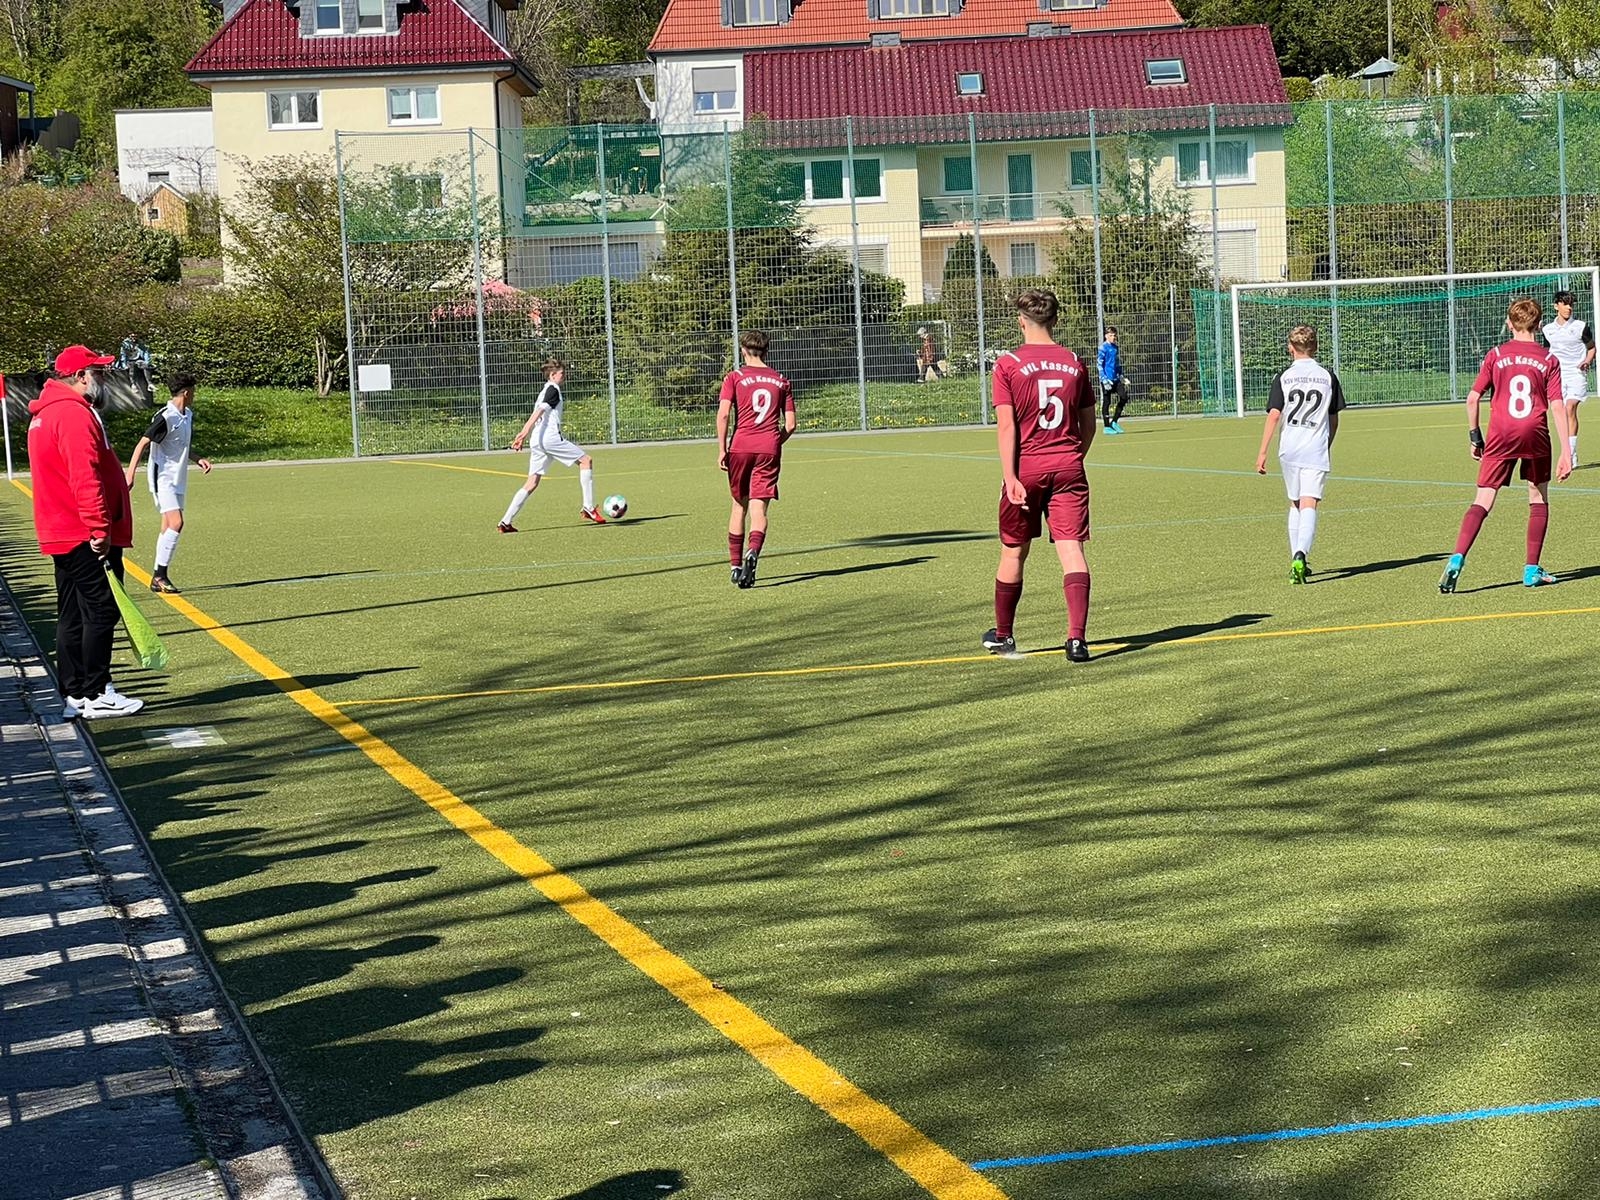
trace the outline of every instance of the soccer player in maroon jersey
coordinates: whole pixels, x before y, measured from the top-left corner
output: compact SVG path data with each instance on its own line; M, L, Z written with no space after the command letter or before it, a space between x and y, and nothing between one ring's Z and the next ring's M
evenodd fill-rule
M993 397L1003 482L999 506L1001 554L995 585L995 626L982 637L983 646L995 654L1015 652L1013 622L1022 591L1024 566L1033 540L1039 536L1046 520L1061 563L1068 618L1067 659L1074 662L1089 661L1086 630L1091 581L1083 545L1089 538L1089 487L1083 461L1095 434L1095 401L1084 364L1074 352L1054 342L1053 333L1059 310L1058 296L1046 289L1027 289L1015 300L1024 344L1000 356L993 373Z
M1465 514L1455 548L1438 585L1441 593L1454 593L1464 561L1501 488L1509 484L1515 471L1528 483L1529 510L1523 586L1532 587L1558 582L1538 564L1548 526L1548 487L1551 476L1552 448L1546 414L1554 414L1561 448L1554 477L1564 481L1572 471L1560 363L1534 339L1543 314L1538 301L1524 298L1510 304L1507 321L1513 338L1488 353L1467 398L1470 452L1480 463L1475 501ZM1480 399L1486 392L1491 396L1488 438L1480 431Z
M728 474L732 503L728 532L732 584L743 589L754 585L759 557L768 531L768 503L777 499L782 446L796 429L795 403L790 382L763 361L770 343L766 332L748 329L739 336L743 365L726 375L720 391L717 421L718 467ZM748 515L749 549L745 551L745 531ZM728 440L731 415L733 439Z

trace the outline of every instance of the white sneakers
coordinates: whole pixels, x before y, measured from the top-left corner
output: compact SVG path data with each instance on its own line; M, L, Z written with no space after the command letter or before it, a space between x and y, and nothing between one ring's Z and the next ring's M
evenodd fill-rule
M66 697L64 716L67 720L79 719L92 720L132 715L144 708L144 700L123 696L110 683L99 696L91 698Z

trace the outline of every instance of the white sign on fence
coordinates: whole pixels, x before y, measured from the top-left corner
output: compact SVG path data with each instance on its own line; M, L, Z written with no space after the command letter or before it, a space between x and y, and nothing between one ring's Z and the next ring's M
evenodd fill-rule
M392 390L391 366L384 362L383 364L363 364L358 367L358 389L362 392L386 392Z

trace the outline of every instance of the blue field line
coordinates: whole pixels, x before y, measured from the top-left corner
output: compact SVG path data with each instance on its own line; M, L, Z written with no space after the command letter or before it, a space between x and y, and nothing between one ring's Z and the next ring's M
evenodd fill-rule
M1538 1115L1584 1109L1600 1108L1600 1096L1566 1100L1485 1108L1438 1114L1196 1139L1166 1141L1028 1156L975 1161L969 1165L980 1171L1142 1155L1146 1154L1305 1139L1415 1127L1444 1125L1529 1115Z

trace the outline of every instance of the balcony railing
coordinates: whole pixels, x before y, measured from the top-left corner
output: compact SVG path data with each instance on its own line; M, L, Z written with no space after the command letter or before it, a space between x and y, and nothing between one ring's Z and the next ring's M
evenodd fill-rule
M1070 213L1086 213L1090 207L1089 192L1087 188L1049 193L1038 192L990 195L947 195L922 197L920 203L920 220L923 227L961 227L972 225L975 212L980 225L999 225L1062 220Z

